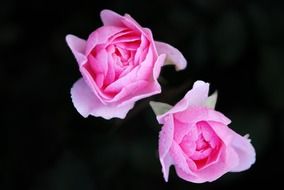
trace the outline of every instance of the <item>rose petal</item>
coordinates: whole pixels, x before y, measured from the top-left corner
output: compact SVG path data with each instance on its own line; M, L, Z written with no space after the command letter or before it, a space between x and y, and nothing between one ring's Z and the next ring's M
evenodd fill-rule
M166 58L166 56L167 55L163 54L159 56L156 61L154 65L153 72L153 76L154 80L156 80L157 82L158 77L159 77L162 65L163 65Z
M175 166L178 167L186 173L189 174L191 173L189 166L187 162L187 157L184 153L180 146L174 141L173 140L172 145L170 149L170 154L174 161Z
M159 55L164 54L168 55L167 56L167 59L166 64L171 64L175 65L177 71L185 69L187 65L187 62L183 55L179 50L172 46L168 44L161 42L155 41L155 44Z
M92 92L83 79L82 78L75 82L72 88L71 89L71 97L74 105L77 110L83 117L87 117L92 111L96 105L97 103L98 105L99 101L96 97Z
M174 162L170 155L171 154L167 154L162 160L160 157L160 161L161 163L163 176L165 181L168 182L169 170L171 165L173 165L173 161Z
M114 26L104 26L97 29L89 35L88 40L87 38L85 53L87 55L91 53L91 52L97 45L108 44L109 40L115 35L125 30L126 28Z
M134 104L134 103L122 106L112 105L107 105L102 104L95 94L91 91L89 87L81 77L75 84L74 84L71 90L71 95L73 103L78 112L84 117L88 117L86 116L91 115L98 117L102 117L106 119L110 119L115 117L123 119L126 115L129 110L133 108Z
M170 114L165 120L167 121L163 127L162 128L159 134L159 153L160 159L163 159L165 156L169 151L173 141L174 129L174 125L173 118Z
M124 87L121 91L112 101L116 101L120 100L120 104L119 105L123 106L124 104L128 104L132 102L136 102L138 100L160 93L161 91L160 85L157 83L153 83L149 84L149 82L141 80L142 81L137 81Z
M239 164L232 168L231 167L232 171L238 172L236 171L242 171L248 169L255 161L255 151L249 140L249 139L246 138L241 136L228 127L218 122L208 122L210 126L214 129L216 133L223 141L227 146L232 148L235 151L239 158Z
M234 149L238 155L239 159L239 165L232 169L232 171L237 172L246 170L250 168L253 163L254 165L256 155L255 150L251 143L250 144L250 140L237 134L236 134L232 141L232 145Z
M145 67L136 67L132 70L128 74L112 83L108 86L106 87L105 92L119 92L114 98L110 100L105 100L108 102L114 102L120 100L125 96L126 88L128 92L135 90L135 91L137 95L133 97L130 98L130 100L126 100L124 101L129 101L138 100L138 96L141 100L141 98L149 96L155 94L160 93L160 86L156 78L159 74L161 66L162 65L165 58L165 57L166 56L163 55L159 56L154 66L154 67L153 71L151 70L153 73L153 79L150 74L147 79L147 83L148 82L146 86L136 86L136 90L132 88L130 91L130 87L129 85L133 83L139 83L138 79L142 81L146 81L145 79L139 79L143 77L143 72L145 76L146 75L148 71L148 76L149 74L149 67L142 65ZM121 89L125 89L124 91Z
M227 125L231 122L230 119L229 119L221 113L217 111L203 107L191 107L186 110L182 112L175 113L175 119L183 123L195 123L201 121L213 121L222 123L226 125Z
M175 118L174 119L175 131L174 138L177 143L180 144L183 139L184 136L186 135L190 135L193 140L197 140L198 135L196 130L195 129L195 123L189 123L191 122L185 123L181 122Z
M200 180L199 179L199 183L206 182L211 182L217 179L226 173L230 171L232 167L236 166L239 162L239 160L237 154L229 147L227 147L222 149L219 151L224 151L219 153L220 155L220 157L215 161L209 165L206 165L206 167L196 172L195 174L200 177L204 181Z
M193 88L189 91L187 93L182 100L179 101L173 108L163 115L162 115L158 117L157 118L160 123L163 123L163 119L166 115L184 111L185 110L189 108L191 106L203 106L208 97L209 87L209 83L206 83L202 81L196 81L193 86Z
M79 65L80 66L86 63L87 61L87 59L84 53L85 51L86 45L86 41L75 36L70 34L66 36L66 41L71 50L75 57Z
M181 168L175 167L176 172L179 177L187 181L197 183L203 183L204 181L204 179L203 179L198 176L196 176L191 173L185 173Z
M105 9L101 11L100 16L102 21L105 26L114 26L123 27L124 25L121 21L124 19L123 16L120 15L113 11Z

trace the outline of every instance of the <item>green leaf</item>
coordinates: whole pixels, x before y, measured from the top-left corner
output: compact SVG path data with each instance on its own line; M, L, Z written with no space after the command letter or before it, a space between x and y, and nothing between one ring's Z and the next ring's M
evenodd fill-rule
M208 97L206 101L205 106L212 109L215 109L216 104L218 95L218 93L216 90L212 95Z
M170 105L165 103L150 101L150 105L156 115L161 115L165 113L171 109L173 107Z

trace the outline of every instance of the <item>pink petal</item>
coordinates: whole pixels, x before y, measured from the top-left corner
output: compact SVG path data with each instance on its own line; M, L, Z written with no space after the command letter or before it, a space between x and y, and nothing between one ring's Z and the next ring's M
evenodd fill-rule
M98 45L105 45L110 42L110 41L114 35L118 35L121 31L122 33L126 28L115 26L104 26L97 29L89 35L88 40L87 38L85 53L86 55L90 54L93 49Z
M195 123L189 123L191 122L185 123L181 122L175 118L174 121L175 125L175 129L174 138L177 143L180 144L183 139L184 136L186 135L190 135L193 140L196 140L197 138L197 134L195 125L197 124Z
M159 134L159 153L160 159L163 159L169 151L173 141L174 129L174 124L172 115L169 115L166 119L165 117L166 122L163 126Z
M199 182L211 182L217 179L223 175L231 170L231 168L237 165L239 161L238 156L230 147L225 147L219 151L223 151L225 152L221 152L221 154L219 158L213 163L212 163L206 167L196 172L196 175L200 177L203 181L200 180Z
M110 119L115 117L123 119L126 115L129 110L133 108L134 104L130 104L122 106L118 106L114 104L112 105L106 105L102 104L95 94L91 91L89 87L81 77L75 84L74 84L71 90L71 95L73 103L78 112L84 117L88 117L86 116L91 115L98 117L102 117L106 119Z
M182 112L175 113L175 119L183 123L195 123L201 121L213 121L222 123L226 125L227 125L231 122L230 119L229 119L221 113L217 111L204 107L191 107L186 110Z
M126 19L122 20L122 23L128 28L135 31L139 31L141 34L146 36L149 40L151 39L151 35L147 35L149 34L145 33L144 28L129 15L127 14L125 14L124 17Z
M171 154L167 154L162 160L160 157L160 161L162 166L162 171L164 179L166 182L168 181L169 171L171 165L173 165L173 161L170 155Z
M255 159L256 155L255 150L251 143L250 144L250 140L245 137L239 136L241 135L236 134L232 141L232 145L239 157L239 165L232 169L232 171L236 172L243 171L249 169L251 165L255 163Z
M156 81L157 80L160 74L161 68L164 63L165 59L166 59L166 55L164 54L162 55L160 55L157 59L153 69L153 77Z
M102 10L100 14L100 15L102 21L105 26L115 26L122 27L124 26L122 22L121 22L124 18L124 17L118 14L113 11L109 10Z
M187 181L197 183L202 183L206 181L198 176L195 176L195 175L191 173L187 173L182 170L181 168L177 167L175 167L176 172L179 177Z
M230 147L235 151L239 158L239 162L236 166L231 168L232 171L242 171L248 169L255 161L255 151L252 145L248 139L239 135L231 129L224 125L218 122L208 122L210 126L214 129L216 133L220 138L225 143L227 147Z
M163 127L162 128L159 134L159 156L162 167L162 169L165 181L169 180L168 179L169 169L173 162L169 154L169 151L172 144L174 131L174 125L172 116L167 117L167 121Z
M83 117L87 117L92 111L99 102L99 101L96 97L92 92L83 79L82 78L75 82L72 88L71 89L71 95L72 101L74 105L77 110Z
M170 154L174 161L175 166L179 168L185 172L185 173L190 174L191 172L191 171L187 162L187 157L184 153L180 146L174 141L173 140L172 145L170 150Z
M162 115L158 117L157 118L160 123L164 123L162 121L164 117L165 116L169 114L174 113L185 111L187 109L191 106L203 106L208 97L209 87L209 83L206 83L202 81L196 81L193 86L193 88L189 91L187 93L182 100L179 101L173 108L163 115Z
M185 69L187 65L187 61L186 60L180 51L174 47L168 44L161 42L156 41L155 44L159 55L164 54L168 55L167 56L168 61L169 59L170 64L174 64L176 68L177 71Z
M121 106L128 104L132 102L136 102L138 100L157 94L161 92L161 89L159 83L151 83L141 80L142 81L137 81L124 87L119 94L112 99L112 101L119 101Z
M145 59L147 54L146 53L152 50L149 50L150 45L148 44L150 43L144 35L142 35L141 38L141 40L139 48L137 48L134 58L134 64L138 65L139 64Z
M236 133L229 128L229 127L222 123L217 121L207 121L207 122L215 132L218 137L224 142L226 146L230 146L233 139L236 134Z
M102 11L101 12L101 19L104 25L107 26L124 27L126 27L133 30L139 31L142 33L144 33L143 29L130 15L126 14L123 16L120 15L110 10L104 10Z
M105 101L108 102L112 102L121 101L122 103L121 99L124 98L126 103L136 101L143 98L148 97L152 95L157 94L161 92L161 89L159 83L157 82L157 78L160 72L161 65L162 65L165 58L166 57L162 55L160 56L159 56L154 66L153 73L153 74L148 77L146 82L146 80L142 80L138 77L142 78L142 74L147 72L147 68L145 65L145 68L136 67L123 77L114 82L107 87L106 86L105 92L119 92L113 99L107 100ZM125 99L125 98L128 94L132 94L132 98L128 96L129 99Z
M86 41L75 36L70 34L66 36L66 41L71 50L75 57L79 65L80 66L86 63L87 61L87 59L85 55Z

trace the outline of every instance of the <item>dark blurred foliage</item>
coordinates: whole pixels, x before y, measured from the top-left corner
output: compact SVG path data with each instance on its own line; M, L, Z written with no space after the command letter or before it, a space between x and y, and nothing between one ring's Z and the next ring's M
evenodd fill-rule
M0 174L0 189L59 190L124 189L216 189L243 188L256 184L281 184L277 179L283 174L284 126L283 118L284 94L284 68L283 57L284 11L283 1L245 0L190 0L181 2L170 0L156 1L150 0L136 1L132 0L118 1L79 1L75 2L27 1L4 0L0 2L1 93L2 97L0 137L1 141ZM72 104L70 96L70 87L80 76L76 62L65 42L65 35L69 33L85 38L95 29L102 25L98 13L106 7L122 14L129 13L143 26L151 28L155 39L169 43L181 50L189 61L188 69L177 74L172 66L163 67L160 80L163 90L162 94L139 101L134 109L130 112L125 120L113 119L109 121L92 117L85 119L78 114ZM163 101L173 104L181 98L198 78L211 83L212 91L218 89L220 97L216 108L232 119L231 128L243 135L249 133L257 152L257 162L250 170L240 173L229 173L213 183L197 184L186 182L178 178L173 168L171 168L169 183L164 183L157 154L159 126L148 104L149 100Z

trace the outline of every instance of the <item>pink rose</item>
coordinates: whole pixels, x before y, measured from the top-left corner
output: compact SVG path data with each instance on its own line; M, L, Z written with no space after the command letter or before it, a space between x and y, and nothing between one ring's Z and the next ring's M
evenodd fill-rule
M214 110L217 95L208 97L209 84L201 81L194 82L193 89L188 92L182 100L173 107L166 104L152 102L151 104L157 116L159 123L163 125L159 138L159 156L165 181L168 180L169 169L171 165L174 165L178 176L187 181L198 183L209 182L215 180L227 172L236 172L248 169L255 161L255 151L249 140L246 136L242 137L227 126L231 121L221 113Z
M104 10L100 13L103 26L95 30L86 41L70 34L66 36L66 40L78 63L82 78L75 83L71 90L71 95L74 106L82 116L87 117L88 115L99 116L108 119L115 117L120 118L124 118L129 110L134 106L135 102L141 99L161 92L161 88L157 80L161 67L165 64L166 60L176 65L176 69L179 70L186 68L186 61L181 53L175 48L165 43L154 41L150 30L142 27L132 18L127 14L123 16L109 10Z

